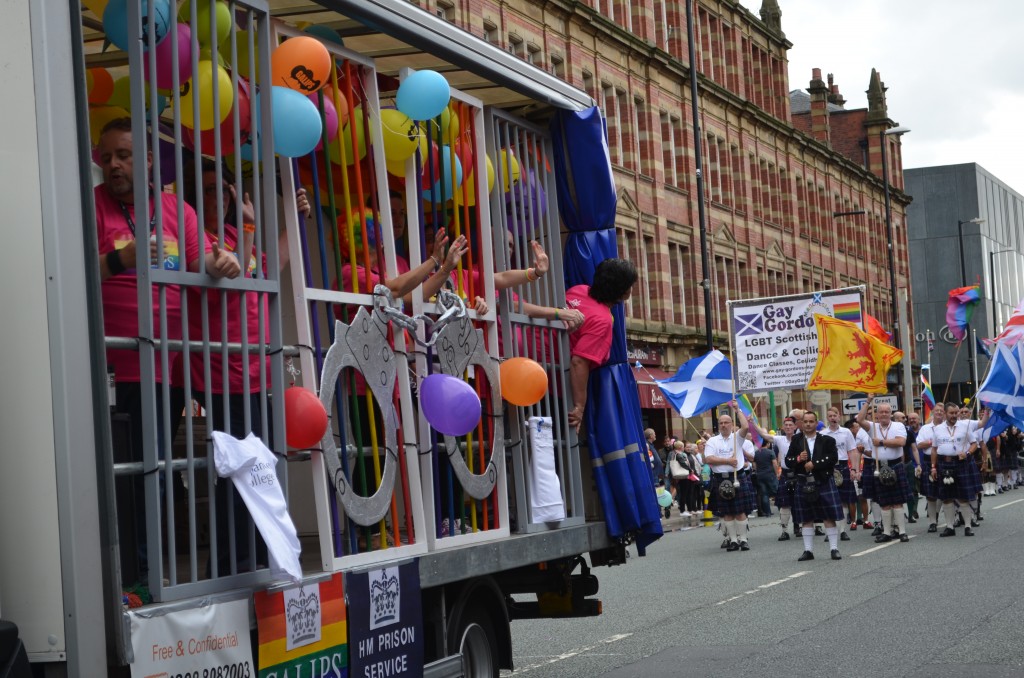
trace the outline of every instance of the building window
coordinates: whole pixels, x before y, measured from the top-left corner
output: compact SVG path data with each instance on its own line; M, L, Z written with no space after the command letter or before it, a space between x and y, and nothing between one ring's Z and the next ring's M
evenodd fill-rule
M448 0L438 0L435 10L436 15L446 21L450 22L454 22L455 16L455 11L454 4Z
M541 59L541 47L531 42L526 42L526 53L525 58L527 62L535 65L539 63Z
M671 321L679 325L687 325L687 282L692 280L687 269L688 257L688 250L685 246L675 243L669 243L670 268L671 274L670 279L672 298Z
M565 80L564 58L558 54L550 54L550 73L556 77Z
M582 88L590 97L596 101L599 101L598 94L595 87L593 74L586 70L582 70Z
M602 91L604 107L607 122L610 159L613 164L622 166L622 128L621 113L619 105L619 98L615 88L610 84L602 84Z
M510 33L509 36L508 51L519 58L526 59L526 44L522 37L515 33Z
M644 269L638 279L642 296L644 317L649 320L655 320L655 310L652 305L652 298L661 298L657 293L652 294L652 289L656 283L654 279L656 270L655 262L657 254L653 236L643 235L642 240ZM664 318L664 310L660 309L659 317Z
M648 111L644 99L634 96L632 109L633 123L632 127L633 135L633 142L630 147L636 161L632 164L638 168L641 174L647 176L653 176L651 134Z
M494 44L498 43L498 33L496 24L489 20L485 19L483 22L483 38L486 42Z

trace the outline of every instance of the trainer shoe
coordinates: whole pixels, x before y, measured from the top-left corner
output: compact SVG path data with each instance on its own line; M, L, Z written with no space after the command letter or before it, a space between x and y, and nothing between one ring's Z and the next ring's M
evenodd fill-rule
M864 521L863 520L862 525L865 529L872 529L874 526L872 522L870 521Z
M681 515L684 517L690 517L692 514L688 511L684 511Z

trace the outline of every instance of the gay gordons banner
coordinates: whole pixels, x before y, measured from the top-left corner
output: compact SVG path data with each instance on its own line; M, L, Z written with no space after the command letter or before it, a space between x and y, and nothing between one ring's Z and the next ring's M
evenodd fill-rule
M729 301L730 326L733 343L733 364L736 376L737 392L744 393L774 390L802 389L813 372L817 357L818 341L814 315L818 314L851 322L863 329L863 288L855 287L813 293L736 301Z
M342 577L340 573L328 580L287 589L273 593L257 592L254 597L258 625L259 647L259 678L348 678L347 626Z

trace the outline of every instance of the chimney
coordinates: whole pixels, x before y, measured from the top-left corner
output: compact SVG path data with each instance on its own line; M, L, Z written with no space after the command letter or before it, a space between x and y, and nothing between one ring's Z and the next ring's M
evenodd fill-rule
M813 68L812 73L812 78L807 90L810 95L811 135L816 139L830 145L830 135L829 114L827 109L829 89L821 78L821 68Z
M828 98L828 103L833 104L842 109L846 101L839 91L838 85L834 84L833 74L829 72L827 79L829 91Z

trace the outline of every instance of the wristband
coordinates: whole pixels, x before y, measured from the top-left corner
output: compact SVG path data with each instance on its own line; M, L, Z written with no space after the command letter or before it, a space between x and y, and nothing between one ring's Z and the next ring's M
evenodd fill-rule
M255 232L255 223L244 222L243 225L243 231L250 234Z
M533 268L527 268L526 271L526 275L527 281L532 282L538 279L535 273Z
M441 263L439 259L435 256L430 254L430 258L435 262L434 271L436 272L441 269Z
M123 263L120 257L120 250L115 249L107 253L106 260L108 270L111 276L117 275L125 271L126 267Z
M554 311L554 318L556 321L559 320L559 310L556 308Z

